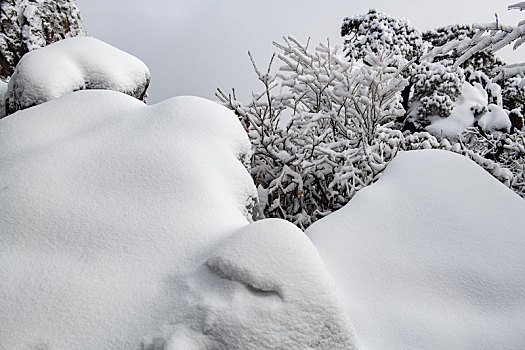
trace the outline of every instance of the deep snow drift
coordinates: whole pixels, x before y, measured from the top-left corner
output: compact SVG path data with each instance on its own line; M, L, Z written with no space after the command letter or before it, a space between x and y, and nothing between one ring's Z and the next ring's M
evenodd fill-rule
M126 94L111 91L80 91L13 114L0 121L0 349L99 350L138 349L152 345L169 349L356 349L352 328L335 294L335 287L311 242L294 225L278 220L266 220L250 225L256 190L243 164L251 154L249 140L234 114L222 106L199 98L179 97L149 107Z
M229 349L240 350L283 349L305 350L309 349L342 350L358 349L353 330L335 291L335 284L328 274L314 246L302 231L289 222L276 219L266 219L246 226L237 232L219 248L195 274L187 276L186 285L189 291L183 294L187 312L184 316L186 323L201 331L201 336L188 339L188 335L193 333L186 327L177 327L170 342L170 349Z
M90 37L74 37L59 41L45 47L30 52L24 55L18 64L9 82L8 90L5 96L5 102L7 114L36 105L78 90L89 89L105 89L119 91L140 99L144 98L150 79L150 72L144 63L137 58L97 39Z
M454 153L427 150L401 153L392 161L381 179L373 185L362 190L342 209L312 225L307 231L339 286L363 349L376 350L444 349L448 350L511 349L522 349L525 341L525 202L510 190L468 159Z

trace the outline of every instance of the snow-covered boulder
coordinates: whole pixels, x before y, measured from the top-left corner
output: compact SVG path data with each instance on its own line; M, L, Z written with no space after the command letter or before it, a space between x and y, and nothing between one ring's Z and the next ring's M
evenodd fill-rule
M401 152L390 164L379 181L359 192L344 208L313 224L306 232L317 247L328 268L338 283L362 346L369 350L405 350L409 349L434 350L523 349L525 339L525 201L468 159L457 154L434 150Z
M75 37L62 40L42 48L30 52L23 56L16 68L9 82L8 89L5 99L6 110L8 114L57 98L74 91L86 89L103 89L120 91L143 101L150 79L150 72L144 63L137 58L110 45L91 37Z
M0 78L7 78L12 74L20 58L27 52L68 37L83 36L85 32L79 12L74 0L7 0L0 2Z
M186 278L187 292L177 300L188 305L189 314L185 315L186 327L178 325L170 340L171 349L218 349L222 348L234 350L283 349L297 350L318 349L332 350L341 349L358 349L353 330L335 291L335 284L327 272L314 246L302 231L289 222L275 219L267 219L246 226L237 232L213 253L202 268ZM188 334L196 332L200 335L199 344L207 344L196 347L194 338L188 344ZM191 324L191 329L185 328Z
M242 126L232 112L210 101L192 97L178 97L150 106L119 92L90 90L75 92L0 120L0 349L103 350L156 349L352 349L356 347L352 329L343 309L338 303L334 285L311 242L293 225L276 219L249 224L256 201L256 189L243 164L249 160L251 146Z
M479 118L478 124L483 130L492 132L495 131L509 132L512 125L508 114L502 108L497 105L493 104L489 104L487 108L487 112Z

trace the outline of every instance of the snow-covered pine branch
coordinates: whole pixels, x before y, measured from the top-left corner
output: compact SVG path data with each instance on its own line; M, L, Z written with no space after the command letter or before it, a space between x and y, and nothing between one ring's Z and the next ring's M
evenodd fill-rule
M496 22L483 24L474 24L470 27L475 31L475 35L458 37L439 46L435 46L431 50L421 57L421 60L426 60L431 62L438 57L445 55L453 51L457 52L454 67L459 67L476 54L488 51L492 52L496 52L507 46L512 44L515 50L525 42L525 21L522 21L515 26L501 25L497 20ZM517 4L510 5L508 9L523 9L521 2Z

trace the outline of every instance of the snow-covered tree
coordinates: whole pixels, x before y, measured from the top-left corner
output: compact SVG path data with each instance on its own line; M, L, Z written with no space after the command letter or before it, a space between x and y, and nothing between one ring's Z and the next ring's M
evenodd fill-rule
M523 114L525 113L525 79L519 76L515 76L505 80L502 92L503 103L506 108L510 110L519 109L520 113Z
M525 42L525 21L521 21L517 26L501 25L497 19L496 22L484 24L474 24L466 31L465 26L461 27L460 34L456 34L455 40L446 41L439 45L434 46L422 59L431 61L443 56L452 54L456 57L454 65L458 67L469 61L475 59L475 55L494 53L511 44L515 50ZM524 2L508 6L509 9L524 9ZM516 65L513 70L514 75L522 72ZM507 76L512 72L507 71ZM506 67L502 66L500 71ZM470 35L466 35L467 31Z
M419 129L423 128L429 124L428 117L435 116L448 117L454 106L454 101L461 95L464 78L463 73L461 68L453 68L451 64L445 61L433 63L424 61L421 64L415 65L412 71L411 80L414 89L413 94L412 110L409 117L408 122L412 123L412 127Z
M473 25L461 24L456 24L429 30L423 33L423 39L431 48L440 47L454 41L461 42L466 40L470 40L476 35L478 31ZM480 71L488 76L493 77L495 68L505 64L500 58L496 56L494 52L489 49L474 53L470 58L461 63L460 67L465 69L470 68L476 71ZM433 58L433 61L451 60L456 61L463 53L457 46L446 52Z
M85 35L85 31L81 20L79 11L74 0L1 0L0 6L0 78L5 79L12 74L17 63L24 54L30 51L68 37Z
M348 17L344 19L341 28L341 35L345 40L345 52L347 56L356 59L363 58L368 51L376 53L384 51L391 51L397 56L409 61L422 55L424 50L421 32L407 20L393 17L381 12L371 9L367 14Z
M368 52L391 52L396 56L395 66L400 67L405 65L410 61L417 61L424 52L424 44L421 32L407 20L393 17L370 8L367 14L348 17L344 19L341 28L341 35L344 39L344 49L347 56L352 59L360 59L366 56ZM403 99L402 103L405 110L408 109L411 87L409 83L405 88L402 94ZM410 66L404 72L405 77L410 76Z

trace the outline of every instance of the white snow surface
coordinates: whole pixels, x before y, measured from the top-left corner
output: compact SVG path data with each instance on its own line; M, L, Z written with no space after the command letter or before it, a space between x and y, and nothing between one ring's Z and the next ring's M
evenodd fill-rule
M29 109L17 112L0 121L0 335L0 349L97 350L161 349L357 349L350 323L337 299L335 287L311 242L293 225L277 220L266 220L249 225L248 207L257 192L243 164L250 157L250 143L242 127L231 111L212 102L194 97L178 97L150 106L119 92L91 90L76 92Z
M523 349L525 341L525 201L519 197L467 158L446 151L423 150L400 153L390 164L378 182L360 191L344 208L313 224L306 232L313 241L342 292L363 350L431 350Z
M479 118L478 123L483 130L488 131L504 131L509 132L512 125L509 117L507 113L502 108L497 105L493 104L489 104L487 108L487 112Z
M195 347L199 349L235 349L239 350L260 349L324 349L328 350L345 349L358 349L353 329L336 292L335 284L327 272L314 246L302 231L289 222L276 219L265 219L244 227L228 240L207 260L205 268L187 277L186 282L189 292L185 298L189 313L185 318L192 325L191 329L198 329L200 334L207 334L201 340L206 346ZM171 338L168 349L187 349L183 346L177 346L189 331L184 327ZM195 313L194 309L207 311Z
M18 64L10 80L6 97L6 103L12 111L27 108L59 97L77 90L88 89L105 89L123 92L138 98L142 98L150 81L150 72L146 65L137 58L97 39L90 37L75 37L65 39L32 51L24 55Z

